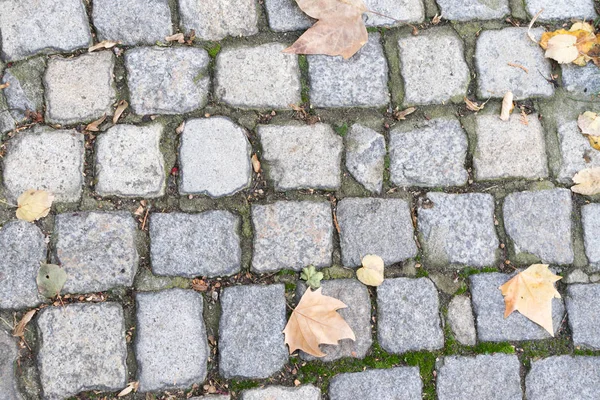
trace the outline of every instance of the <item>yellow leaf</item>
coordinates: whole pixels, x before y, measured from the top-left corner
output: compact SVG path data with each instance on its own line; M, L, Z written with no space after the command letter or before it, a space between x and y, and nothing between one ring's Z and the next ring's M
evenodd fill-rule
M552 299L561 297L555 288L553 283L563 278L555 275L548 269L548 265L540 264L536 264L531 266L508 281L499 288L504 296L505 304L505 310L504 317L507 318L512 312L516 310L529 319L541 326L554 336L552 316Z
M572 62L583 67L591 60L598 56L595 49L600 45L600 37L595 35L593 27L589 24L584 22L577 22L572 26L570 30L561 29L553 32L546 32L542 34L539 44L543 49L552 50L546 53L546 57L555 59L560 62L567 59L572 58L572 60L567 62ZM575 38L574 43L572 39L567 39L563 36L570 36ZM578 55L573 55L576 49ZM559 39L553 39L557 37L562 37Z
M593 148L600 151L600 136L586 135L585 136L587 137L590 144Z
M586 111L578 117L578 126L583 134L598 136L600 135L600 116L594 112Z
M563 34L564 35L557 35L549 39L545 57L553 59L561 64L567 64L576 60L579 56L579 52L576 46L577 39L575 36Z
M50 210L55 196L45 190L38 190L30 189L22 193L17 200L18 207L16 213L16 218L30 222L31 222L47 216Z
M502 107L501 112L500 119L504 121L508 121L511 113L514 108L513 99L514 97L512 92L508 91L505 95L502 102Z
M362 258L362 268L357 269L357 278L364 284L370 286L378 286L382 284L384 280L384 262L382 258L376 255L368 255Z
M587 168L580 171L572 178L573 181L576 185L570 188L572 191L579 194L591 196L598 194L600 194L600 167L596 167L594 168Z

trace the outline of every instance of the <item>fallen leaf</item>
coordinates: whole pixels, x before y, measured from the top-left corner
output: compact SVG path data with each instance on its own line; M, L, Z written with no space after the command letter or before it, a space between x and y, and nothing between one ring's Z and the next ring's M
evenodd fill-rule
M548 269L548 265L540 264L534 264L508 281L499 288L504 296L505 306L504 318L507 318L510 314L516 310L529 319L541 326L554 336L552 316L552 299L561 297L555 288L553 283L563 278L555 275Z
M347 323L336 310L347 307L344 303L332 297L321 295L322 288L313 291L308 287L299 303L293 312L283 332L285 336L285 342L289 347L290 354L298 349L316 357L323 357L327 354L320 352L319 344L329 344L336 345L340 339L356 340L354 333Z
M433 25L437 25L441 22L442 18L442 16L436 13L434 17L433 17L431 22L432 22Z
M97 120L92 122L86 126L85 130L88 131L93 132L97 132L99 131L99 127L106 119L106 114Z
M357 278L364 284L370 286L378 286L382 284L384 280L384 262L382 258L376 255L367 255L362 258L362 267L357 270Z
M600 117L597 113L586 111L578 117L578 126L583 134L598 136L600 136Z
M321 281L324 276L322 272L318 272L315 267L311 265L311 266L304 268L301 273L301 279L305 280L310 288L315 289L319 288L321 285Z
M402 111L395 111L394 114L394 118L397 120L406 120L406 117L416 111L416 108L414 107L410 107Z
M112 120L113 124L116 124L119 119L123 113L127 108L129 105L127 101L125 100L121 100L118 104L117 109L116 107L115 113Z
M595 149L600 151L600 136L585 135L587 138L591 146Z
M510 115L514 108L513 99L514 97L512 92L508 91L505 95L502 102L502 106L500 119L504 121L508 121L510 117Z
M184 131L185 125L185 121L184 121L176 128L175 132L178 134L180 134Z
M97 44L89 48L88 47L88 52L93 52L97 50L104 49L109 49L121 43L117 42L108 40L104 40Z
M593 168L587 168L582 170L575 174L575 175L572 179L576 185L570 188L572 191L583 195L592 196L600 193L600 167L595 167Z
M67 275L64 269L57 265L51 264L40 263L40 266L36 280L39 293L46 298L52 298L58 295L62 289L67 279Z
M251 158L251 160L254 172L258 174L260 172L261 168L261 164L256 154L253 154Z
M10 84L9 82L5 82L7 83L0 84L0 90L2 90L7 88L11 85Z
M192 289L193 289L200 292L204 292L208 290L209 286L204 280L196 278L197 279L193 279L192 284Z
M533 17L528 26L528 36L533 42L537 44L538 42L534 37L531 31L532 28L534 24L540 15L544 10L543 8Z
M165 37L165 40L168 42L177 41L177 42L182 44L185 43L185 38L183 33L178 33Z
M15 327L13 332L13 336L23 338L24 336L26 326L31 320L37 311L38 310L34 309L26 313Z
M465 97L464 99L467 109L468 109L475 112L480 111L485 107L485 103L483 103L480 105L476 102L469 99Z
M561 29L551 32L546 32L542 34L539 44L543 49L551 51L546 53L546 57L555 59L560 63L566 63L570 62L584 67L592 59L595 63L599 62L600 50L600 37L594 33L594 29L592 25L584 22L578 22L573 24L570 30ZM572 39L567 39L568 35Z
M117 397L122 397L127 395L133 391L136 393L139 387L139 381L133 381L135 382L130 382L122 391L118 393Z
M572 35L557 35L549 39L544 57L553 59L561 64L566 64L571 63L579 57L579 52L576 46L577 38Z
M47 216L54 200L54 195L44 190L40 190L28 189L20 195L17 201L18 207L16 211L16 217L21 220L32 222Z

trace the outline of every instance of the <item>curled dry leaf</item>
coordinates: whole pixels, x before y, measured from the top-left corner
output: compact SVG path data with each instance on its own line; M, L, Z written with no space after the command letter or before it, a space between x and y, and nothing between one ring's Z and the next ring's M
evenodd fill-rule
M406 117L416 111L416 108L414 107L410 107L406 109L401 111L396 110L394 113L394 118L397 120L406 120Z
M88 52L93 52L102 49L109 49L121 43L117 42L108 40L104 40L97 44L88 48Z
M121 100L118 104L117 109L116 107L115 113L112 120L113 124L116 124L119 119L123 113L128 107L129 105L127 101L125 100Z
M175 132L178 134L180 134L184 131L185 125L185 121L184 121L176 128Z
M26 313L15 327L13 332L13 336L22 338L24 337L25 329L27 325L31 320L37 311L38 310L34 309Z
M36 280L38 290L43 297L52 298L58 295L62 289L67 279L67 275L64 269L57 265L51 264L40 263L40 266Z
M260 172L261 168L261 164L256 154L253 154L251 158L251 160L254 172L258 174Z
M434 17L433 17L431 22L432 22L433 25L437 25L441 22L442 18L442 16L436 13Z
M2 90L7 88L11 85L10 84L9 82L5 82L7 83L0 84L0 90Z
M105 113L102 117L97 120L92 122L86 126L85 130L87 131L94 132L98 132L99 130L99 126L107 119L106 115Z
M508 121L512 112L514 108L513 99L514 97L512 92L508 91L505 95L502 102L502 107L501 112L500 119L504 121Z
M587 168L580 171L572 178L573 181L576 185L570 188L575 193L591 196L595 195L600 194L600 167L593 168Z
M130 382L122 391L118 393L117 397L122 397L127 395L133 391L136 393L139 387L139 381L133 381L135 382Z
M44 190L40 190L28 189L20 195L17 201L18 207L16 213L16 217L21 220L32 222L47 216L54 200L54 195Z
M177 42L182 44L185 43L185 38L183 33L178 33L165 37L165 40L168 42L178 41Z
M533 42L537 44L538 42L534 37L532 32L531 31L532 28L535 22L536 22L540 15L544 10L543 7L541 10L537 12L535 16L533 17L528 26L528 36Z
M370 286L378 286L382 284L384 280L384 262L382 258L376 255L368 255L362 258L362 267L357 270L357 278L364 284Z
M600 116L594 112L586 111L578 117L578 125L581 131L588 139L592 147L597 150L600 150Z
M469 99L465 97L464 99L467 109L468 109L475 112L480 111L483 109L484 109L486 103L483 103L480 105L476 102Z

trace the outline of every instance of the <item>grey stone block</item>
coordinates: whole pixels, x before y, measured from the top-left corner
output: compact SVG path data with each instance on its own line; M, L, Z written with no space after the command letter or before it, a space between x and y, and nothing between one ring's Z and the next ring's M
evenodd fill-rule
M70 214L61 214L56 217L56 260L64 269L68 277L63 289L63 293L85 293L105 291L115 287L126 287L132 285L138 265L138 256L135 240L137 224L130 214L119 212L106 213L98 212L78 212Z
M55 130L44 127L37 127L32 130L21 132L9 142L4 160L3 182L7 191L6 195L13 203L25 191L31 188L50 191L58 202L77 202L81 197L83 181L84 145L84 136L73 130Z
M42 2L38 0L2 0L2 11L0 18L0 30L2 42L2 58L8 61L13 61L25 58L38 53L70 52L82 47L88 47L93 42L84 5L81 0L47 1Z
M360 266L363 257L369 254L379 255L387 266L416 256L418 250L414 238L414 232L409 204L406 200L398 199L352 198L345 198L338 203L337 210L337 217L340 228L340 238L342 254L342 261L345 266L353 267Z
M332 380L329 387L329 398L332 400L351 400L355 399L370 400L394 400L398 399L409 400L420 400L422 395L422 382L419 373L419 367L394 367L396 368L370 370L354 373L345 373L335 376Z
M448 356L439 361L437 367L437 394L439 400L477 400L481 399L492 400L522 400L523 396L520 375L520 364L516 355L498 354L491 355L479 355L475 357L455 356Z
M278 126L274 125L264 126L259 126L258 132L263 151L263 159L270 179L274 181L276 191L283 191L307 188L322 189L337 189L341 184L341 157L343 149L343 139L334 132L330 125L320 124L296 126L288 125Z
M550 338L550 334L543 328L525 317L516 311L505 319L504 314L505 307L504 298L499 287L511 279L511 275L496 273L486 273L470 276L472 301L477 323L477 332L479 341L489 341L493 342L512 341L535 340ZM554 298L552 302L552 311L553 327L556 334L560 327L564 313L564 306L562 300Z
M424 250L426 263L435 266L445 266L449 263L454 264L471 266L479 268L496 263L499 243L494 224L494 200L491 195L479 193L461 194L449 194L428 192L427 197L432 202L418 208L418 222L421 240Z
M408 105L445 103L452 100L461 101L466 93L470 78L469 70L464 58L463 42L453 31L445 28L433 28L422 32L417 36L411 36L400 38L398 43L400 52L401 74L404 81L405 96L404 103Z
M203 299L201 294L192 290L173 289L157 292L136 294L137 314L136 337L135 350L138 366L138 379L140 383L140 391L144 392L180 388L189 388L192 384L203 382L206 377L207 371L208 343L203 318Z
M594 20L597 16L594 7L594 0L525 0L525 5L528 13L533 16L543 8L544 10L539 17L540 21L577 19L582 20Z
M600 69L591 62L584 67L572 64L561 64L562 73L562 77L564 88L568 91L575 94L591 96L598 94L600 91Z
M250 157L251 147L246 136L244 129L225 117L213 117L204 119L194 119L186 121L182 135L179 153L179 158L181 170L180 183L180 193L187 193L204 194L213 197L218 197L230 195L248 187L252 178L252 173Z
M600 284L574 284L568 286L566 300L565 298L570 328L573 334L573 342L576 347L594 350L600 350L600 331L598 328L600 325Z
M362 15L367 26L392 26L404 23L419 23L424 21L425 17L425 8L422 0L365 0L364 2L368 9L390 17L392 18L387 18L383 16L368 12Z
M476 345L476 333L473 312L470 298L466 296L454 296L448 306L447 319L455 338L463 345L472 346Z
M297 55L283 54L282 51L286 46L280 43L269 43L252 47L227 48L221 51L217 57L215 77L215 94L217 99L233 107L250 108L266 108L289 109L291 104L299 104L301 100L301 93L300 74Z
M575 357L564 355L566 356L554 356L532 361L530 371L525 379L526 394L527 400L562 400L566 399L593 400L600 398L600 357Z
M159 148L164 126L157 124L144 126L124 125L116 125L99 135L96 142L96 192L102 196L141 197L159 197L163 195L165 190L165 170L163 157Z
M506 92L513 91L515 101L532 97L551 97L554 93L554 86L545 79L551 75L551 66L549 60L545 59L543 50L540 46L529 39L526 28L510 27L499 30L486 30L481 33L476 44L475 60L478 76L478 97L484 99L491 98L503 98ZM543 29L532 29L534 36L540 36ZM522 66L528 69L529 73L519 68L509 65L509 63Z
M2 91L6 97L6 109L10 109L10 113L16 121L23 121L26 117L26 111L38 112L42 112L44 105L44 90L42 77L46 66L46 62L44 57L36 57L16 64L6 69L1 82L10 85Z
M127 369L126 362L127 354L123 310L119 304L110 302L94 304L71 304L64 307L50 307L41 311L37 319L37 324L41 337L40 341L41 345L37 359L38 368L43 389L44 399L57 400L76 395L77 393L90 390L115 391L123 389L127 383Z
M241 400L268 400L272 399L283 400L321 400L321 391L317 388L311 385L304 385L293 388L278 386L269 386L262 388L252 389L243 391L241 395Z
M131 105L135 113L140 115L153 114L181 114L193 111L206 105L210 79L207 69L209 62L209 56L204 49L192 47L173 47L169 48L153 47L142 47L129 50L125 53L125 63L127 70L127 80L130 93Z
M46 98L46 120L53 123L64 124L71 124L90 121L100 118L104 114L112 114L112 106L116 99L116 93L113 83L114 56L109 50L95 53L86 54L73 58L64 59L60 58L53 58L49 59L44 79Z
M11 131L15 129L16 125L14 120L9 111L0 111L0 135ZM3 96L0 92L0 106L1 106L7 103L4 100Z
M390 135L390 169L391 179L394 184L400 186L421 186L425 187L458 186L466 184L468 178L468 174L465 168L465 162L468 146L467 136L461 126L460 122L455 119L433 119L417 126L406 125L393 129Z
M572 184L572 177L581 170L587 168L600 167L600 153L591 146L587 138L582 135L575 120L558 120L558 135L561 157L561 165L558 174L558 178L561 183L568 184Z
M258 33L258 29L257 24L258 20L257 5L254 0L225 0L213 1L179 0L179 11L181 19L180 23L183 30L187 32L194 29L198 38L205 40L210 40L217 41L229 36L237 37L242 36L249 36Z
M333 224L330 203L305 201L301 202L281 201L273 204L252 206L252 219L254 231L254 245L252 263L252 269L257 272L268 272L283 269L293 269L298 271L307 266L325 267L331 264L333 245L332 241L333 231Z
M567 277L562 280L565 284L580 283L588 283L590 279L589 278L587 274L585 273L580 269L575 269L568 274Z
M279 371L288 361L288 352L282 332L286 323L286 305L284 285L280 284L265 286L253 285L229 287L223 290L221 298L222 312L219 327L220 350L219 355L219 373L225 378L252 378L256 379L267 378Z
M509 0L437 0L441 10L441 14L445 19L459 21L482 20L500 19L510 14L509 4Z
M521 123L521 114L514 112L508 121L503 121L496 115L481 115L476 117L477 145L473 159L477 180L487 180L513 178L535 179L548 177L548 165L546 154L544 131L537 114L533 114L528 117L528 125Z
M280 32L302 30L309 28L316 20L312 19L300 10L295 0L265 0L265 4L269 25L273 31Z
M92 12L92 17L94 26L98 35L98 40L106 40L119 41L126 45L153 44L158 41L164 42L166 36L172 35L171 13L168 0L94 0Z
M543 263L569 264L573 262L574 256L572 241L572 205L571 192L566 189L553 189L531 192L526 191L509 194L504 200L503 209L504 222L506 231L513 243L515 255L519 257L522 253L531 254L539 258Z
M369 191L377 194L381 193L383 182L384 163L386 152L386 145L384 136L371 129L365 127L359 124L354 124L350 129L345 139L345 149L346 167L355 179Z
M440 318L438 293L433 283L427 278L412 279L408 278L397 278L393 279L387 279L377 288L378 330L378 342L384 350L390 353L403 353L412 351L441 349L444 345L444 337Z
M18 390L16 374L16 368L15 368L18 356L17 340L14 338L7 332L0 330L0 392L2 395L3 400L22 400L22 397Z
M190 278L198 276L206 276L211 277L236 274L241 269L241 254L240 239L238 234L240 219L229 212L213 210L198 214L171 213L165 214L157 213L152 215L150 219L151 261L153 272L159 275L184 276Z
M307 56L309 66L310 98L312 105L319 107L385 107L390 101L387 82L388 74L388 67L380 40L380 35L376 33L371 33L367 43L353 56L345 61L341 56L333 57L325 55L311 55Z
M581 210L584 236L585 252L591 267L596 271L600 271L600 204L596 203L597 204L590 204L582 206Z

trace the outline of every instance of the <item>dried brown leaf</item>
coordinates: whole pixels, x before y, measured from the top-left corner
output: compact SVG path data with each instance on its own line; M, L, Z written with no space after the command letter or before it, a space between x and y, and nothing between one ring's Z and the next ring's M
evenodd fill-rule
M394 118L397 120L406 120L406 117L416 111L416 108L414 107L410 107L406 109L401 111L395 111L394 114Z
M573 181L576 185L570 188L575 193L591 196L595 195L600 194L600 167L596 167L592 168L587 168L580 171L572 178Z
M87 49L89 53L102 49L109 49L121 43L119 42L107 40L105 40Z
M0 84L0 90L2 90L7 88L11 85L10 84L9 82L5 82L7 83Z
M261 168L261 164L256 154L253 154L251 158L251 160L254 172L258 174L260 172Z
M183 33L178 33L165 37L165 40L168 42L178 41L177 42L182 44L185 43L185 38Z
M431 22L432 22L433 25L437 25L441 22L442 18L442 16L436 13L434 17L433 17Z
M99 130L99 126L105 121L107 117L105 113L102 117L97 120L92 122L86 126L85 130L87 131L94 132L98 132Z
M502 102L502 107L501 112L500 119L504 121L508 121L510 117L510 115L514 108L513 99L514 97L512 92L508 91L505 95Z
M176 128L175 132L178 134L180 134L184 131L185 125L185 121L184 121Z
M22 338L24 337L25 329L27 325L31 320L37 311L38 310L34 309L26 313L15 327L13 332L13 336Z
M116 107L115 113L112 120L113 124L116 124L119 119L123 113L128 107L129 105L127 101L125 100L121 100L118 104L117 109Z
M117 397L122 397L127 395L133 391L133 392L137 392L137 391L139 387L139 381L133 381L135 382L130 382L122 391L118 393Z
M486 103L483 103L480 105L476 102L469 99L465 97L464 99L467 109L468 109L475 112L480 111L484 108Z

